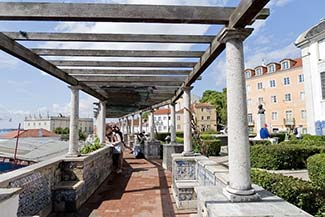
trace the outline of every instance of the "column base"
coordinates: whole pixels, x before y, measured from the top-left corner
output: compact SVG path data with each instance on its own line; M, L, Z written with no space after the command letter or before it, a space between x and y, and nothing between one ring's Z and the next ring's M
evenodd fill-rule
M259 201L261 200L260 196L256 193L254 189L242 190L232 189L231 187L227 186L224 188L223 189L223 193L224 195L229 201L234 202L248 202Z

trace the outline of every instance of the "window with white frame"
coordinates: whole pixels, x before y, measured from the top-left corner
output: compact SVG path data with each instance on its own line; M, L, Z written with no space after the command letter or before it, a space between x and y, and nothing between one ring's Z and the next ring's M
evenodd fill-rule
M180 121L180 115L177 115L177 120Z
M286 85L290 85L290 77L285 77L283 80L283 84Z
M248 114L247 118L248 116L248 123L253 123L253 117L252 113L248 113L247 116Z
M289 111L286 111L285 114L285 118L288 120L293 120L293 113L290 109Z
M262 75L262 68L260 67L255 70L255 75L258 76Z
M276 112L272 112L272 120L277 120L278 118L278 113Z
M270 86L271 88L276 86L276 81L274 80L270 80Z
M207 120L210 120L210 116L207 116Z
M251 86L250 85L246 85L246 91L249 92L250 92L251 88Z
M246 71L245 73L245 77L248 78L252 77L251 76L251 71Z
M263 97L258 97L258 102L259 104L263 104Z
M325 100L325 72L321 72L320 74L321 80L321 85L322 95L322 99Z
M272 73L275 72L275 64L272 64L268 66L268 73Z
M303 83L304 81L304 75L303 74L299 74L298 77L298 81L299 83Z
M287 102L291 101L291 93L287 93L286 95L285 93L285 101Z
M319 60L325 60L325 39L323 39L318 42L319 52Z
M306 118L306 110L301 110L301 119L305 120Z
M305 100L305 92L303 91L301 91L299 95L300 100Z
M271 96L271 103L276 103L277 101L277 99L275 95L273 96Z
M281 68L282 70L289 69L289 61L283 61L281 64Z
M262 89L263 87L263 83L262 82L258 82L257 85L257 89Z

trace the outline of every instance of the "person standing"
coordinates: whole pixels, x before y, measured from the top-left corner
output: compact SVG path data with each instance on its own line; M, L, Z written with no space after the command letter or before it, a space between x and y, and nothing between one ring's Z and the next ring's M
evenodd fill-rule
M106 128L106 144L109 144L113 146L113 165L115 169L116 167L116 171L118 174L122 172L123 153L123 144L121 138L119 134L115 132L111 126L107 125Z

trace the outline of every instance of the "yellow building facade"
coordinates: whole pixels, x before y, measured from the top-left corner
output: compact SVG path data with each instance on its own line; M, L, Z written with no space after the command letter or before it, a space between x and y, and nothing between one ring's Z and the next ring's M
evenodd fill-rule
M306 113L304 81L304 77L301 59L283 59L278 63L274 62L270 63L265 66L258 66L253 69L245 69L247 99L248 115L248 120L250 132L256 132L256 121L258 109L258 105L262 104L265 110L265 116L268 129L272 132L293 130L296 127L302 127L304 134L307 130L306 121L307 120Z

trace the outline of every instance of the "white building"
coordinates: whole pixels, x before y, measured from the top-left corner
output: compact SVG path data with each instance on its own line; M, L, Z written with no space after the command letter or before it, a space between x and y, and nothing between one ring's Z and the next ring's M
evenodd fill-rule
M170 118L170 109L168 108L165 108L161 109L155 110L154 115L155 127L158 133L165 133L169 132Z
M305 86L307 118L307 130L309 134L318 135L325 135L325 20L323 20L315 26L314 26L303 33L298 37L295 43L297 47L301 48L302 52L303 67L303 71L305 79Z
M51 116L43 117L39 116L41 117L26 117L23 125L25 130L30 129L45 129L53 132L56 128L60 128L64 129L65 128L69 128L70 117L58 116L59 117ZM91 118L80 118L79 121L79 129L89 134L93 132L93 119Z

